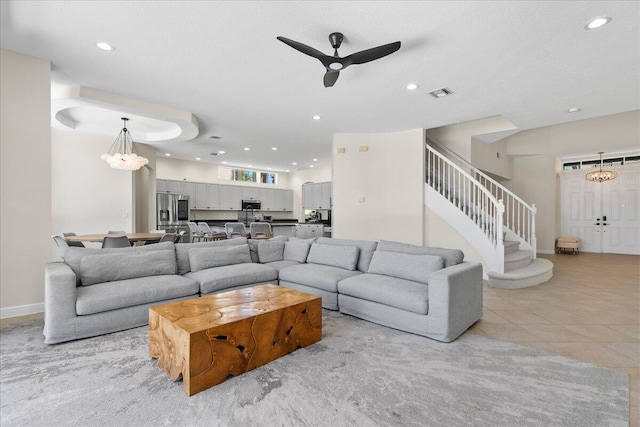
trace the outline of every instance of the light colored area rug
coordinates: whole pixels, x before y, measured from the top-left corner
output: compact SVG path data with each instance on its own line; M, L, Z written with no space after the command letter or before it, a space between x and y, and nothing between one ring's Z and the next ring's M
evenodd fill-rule
M468 333L453 343L446 344L376 325L334 312L324 311L323 340L189 398L182 391L181 382L172 382L148 356L147 329L141 328L53 346L43 345L42 321L28 321L3 328L0 333L0 422L2 426L179 426L363 426L386 425L421 426L626 426L628 422L628 379L624 374L544 352Z

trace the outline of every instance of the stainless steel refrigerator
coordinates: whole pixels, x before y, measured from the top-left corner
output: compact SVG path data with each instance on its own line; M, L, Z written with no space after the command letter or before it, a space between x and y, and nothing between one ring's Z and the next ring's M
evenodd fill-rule
M188 224L189 218L189 196L181 194L163 193L157 193L157 215L156 228L162 230L166 230L167 233L178 233L181 231L185 231L181 242L190 242L191 240Z

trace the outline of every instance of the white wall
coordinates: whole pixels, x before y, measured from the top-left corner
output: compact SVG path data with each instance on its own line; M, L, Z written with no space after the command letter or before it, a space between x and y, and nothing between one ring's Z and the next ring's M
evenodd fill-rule
M51 260L51 205L50 88L50 62L2 49L0 55L0 182L1 188L0 219L0 317L9 317L42 311L44 298L44 265Z
M372 240L386 239L421 245L423 244L424 171L424 133L423 128L401 132L382 134L335 134L333 140L333 194L332 237ZM367 152L358 151L361 146L369 148ZM337 152L338 148L345 148L343 155Z
M132 233L134 225L133 186L133 172L114 169L99 157L108 150L113 142L112 139L81 133L52 129L51 141L52 155L51 181L52 187L52 216L54 233L71 232L83 234L105 233L109 230L124 230Z

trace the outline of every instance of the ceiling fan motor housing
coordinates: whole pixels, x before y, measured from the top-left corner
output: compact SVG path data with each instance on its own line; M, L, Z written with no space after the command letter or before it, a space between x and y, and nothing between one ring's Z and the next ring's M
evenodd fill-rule
M342 42L344 38L343 34L338 32L334 32L329 35L329 40L333 48L336 49L340 48Z

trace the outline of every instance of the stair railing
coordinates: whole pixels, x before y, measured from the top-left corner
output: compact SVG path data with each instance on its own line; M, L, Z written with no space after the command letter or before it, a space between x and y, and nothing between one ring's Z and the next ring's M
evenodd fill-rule
M503 225L523 242L527 243L532 248L532 257L536 259L536 251L537 245L535 223L535 217L537 209L535 204L529 205L511 191L483 172L473 166L463 158L445 146L427 136L427 147L431 147L442 153L445 153L446 157L452 160L461 168L473 176L480 185L485 188L497 199L503 201L505 209L503 217Z
M503 254L504 249L503 242L503 222L504 206L501 200L496 199L496 197L470 174L427 144L426 167L426 179L428 184L451 203L459 209L480 228L498 254Z

